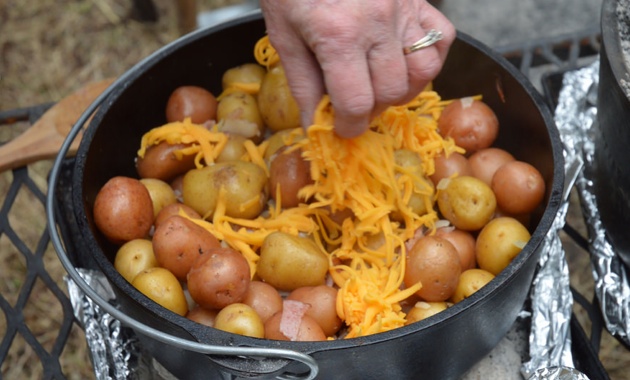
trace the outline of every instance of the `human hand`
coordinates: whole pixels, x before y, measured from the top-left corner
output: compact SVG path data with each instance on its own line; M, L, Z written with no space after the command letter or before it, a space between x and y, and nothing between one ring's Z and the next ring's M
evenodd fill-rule
M325 92L329 95L335 112L335 132L342 137L355 137L367 130L371 118L379 114L388 106L406 103L421 91L440 71L450 46L455 38L455 29L448 19L425 0L261 0L260 3L271 43L280 55L292 93L300 108L303 127L312 124L314 110ZM405 55L403 49L425 36L431 28L443 33L442 40L427 48Z

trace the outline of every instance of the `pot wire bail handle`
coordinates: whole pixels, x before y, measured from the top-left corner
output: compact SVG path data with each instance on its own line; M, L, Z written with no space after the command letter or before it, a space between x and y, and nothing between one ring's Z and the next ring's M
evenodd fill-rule
M62 265L70 277L83 292L106 312L133 329L142 331L147 336L163 343L183 349L207 355L228 356L238 356L280 358L300 362L308 367L310 371L302 375L290 374L286 379L296 380L300 379L309 380L314 379L320 370L314 358L309 355L292 350L271 348L218 346L199 343L174 336L148 326L127 315L106 300L88 284L73 265L65 249L64 244L57 228L55 206L54 208L56 189L61 169L62 163L72 143L80 131L82 127L96 110L118 85L125 82L130 74L125 73L98 96L95 100L84 112L72 127L58 152L49 175L49 183L45 206L47 226L52 244Z

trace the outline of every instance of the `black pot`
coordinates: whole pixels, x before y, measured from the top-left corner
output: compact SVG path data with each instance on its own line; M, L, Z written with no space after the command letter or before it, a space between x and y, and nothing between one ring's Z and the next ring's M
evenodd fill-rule
M602 43L600 51L600 67L597 102L597 120L600 133L596 136L595 165L594 175L595 181L595 193L602 223L605 228L607 236L621 260L630 268L630 166L628 162L630 142L630 70L626 61L622 47L622 33L620 23L630 24L630 18L623 19L617 9L619 1L614 0L604 0L601 19L602 35ZM630 31L624 31L626 41L630 40Z
M164 108L170 92L178 86L188 84L201 85L219 93L222 74L226 69L253 60L253 45L266 31L260 13L254 13L215 27L195 32L165 47L131 70L98 110L84 135L77 155L73 181L73 204L78 225L89 251L114 287L122 309L126 314L148 326L165 332L176 340L180 338L222 347L239 346L289 350L309 355L316 361L321 379L400 379L411 378L456 379L493 349L514 323L526 300L544 238L551 226L561 200L564 168L561 142L550 112L541 96L518 70L500 56L465 34L459 33L442 72L433 85L445 99L480 94L497 114L502 126L496 145L507 149L519 159L529 162L540 170L546 181L547 193L544 205L532 216L531 240L509 266L486 286L469 298L429 319L391 331L354 339L320 342L291 342L263 340L226 333L197 324L158 306L136 290L117 273L112 264L117 247L110 245L94 226L92 212L95 196L105 181L116 175L136 176L134 161L141 136L149 129L165 123ZM248 376L284 373L304 373L307 369L303 364L282 359L204 355L149 338L144 340L149 350L168 369L181 378L206 378L226 372Z

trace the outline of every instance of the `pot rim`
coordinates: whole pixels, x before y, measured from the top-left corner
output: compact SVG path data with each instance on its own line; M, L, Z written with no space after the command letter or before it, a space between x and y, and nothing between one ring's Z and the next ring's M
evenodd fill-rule
M349 348L380 343L417 333L437 325L448 323L470 308L481 307L496 289L509 284L520 269L540 247L544 240L546 234L551 228L561 202L564 178L564 161L559 133L555 125L552 114L543 98L521 71L496 52L463 32L457 30L457 39L476 48L493 60L518 82L531 97L546 124L554 161L550 192L545 209L529 241L518 256L498 275L488 284L468 298L425 320L389 331L357 338L318 342L296 342L274 341L274 347L310 354L317 352ZM108 110L110 105L124 92L125 88L163 58L182 46L220 30L261 18L262 14L259 9L241 17L202 29L197 30L166 45L149 56L130 69L126 74L113 83L100 100L105 101L96 111L92 122L83 136L78 156L86 153L97 128L92 128ZM191 350L189 342L198 343L195 341L181 338L156 330L160 333L155 338L172 345ZM257 350L270 346L269 340L238 336L240 346L252 347ZM162 308L157 308L158 317L174 320L184 329L185 324L194 322ZM123 313L122 321L143 331L152 333L154 329ZM212 333L220 344L230 344L235 335L215 329ZM111 279L117 286L121 284L128 289L132 287L118 274L118 278ZM147 302L152 302L140 292L131 288L133 299L143 299ZM91 244L99 250L91 254L108 261L112 265L97 244ZM83 209L76 211L80 219L88 219ZM97 304L108 303L103 298L95 300ZM207 344L201 346L216 347L215 343ZM75 169L75 175L83 175ZM95 110L96 105L87 110ZM89 236L89 240L94 240L94 236ZM58 253L64 252L62 246ZM81 188L74 191L81 192Z

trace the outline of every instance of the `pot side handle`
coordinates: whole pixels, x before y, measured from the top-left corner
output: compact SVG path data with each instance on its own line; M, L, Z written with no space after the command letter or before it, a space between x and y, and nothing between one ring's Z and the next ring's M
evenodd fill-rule
M208 358L225 373L240 378L275 379L282 379L301 380L314 379L318 372L318 366L315 360L311 356L295 352L296 355L286 355L293 351L282 350L278 350L271 348L252 348L254 354L246 356L240 354L230 355L208 355Z

